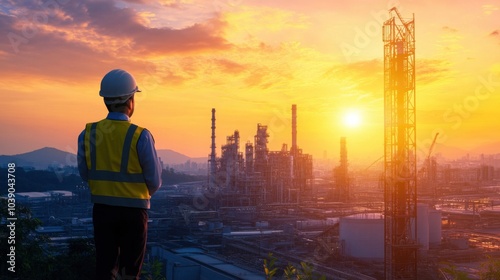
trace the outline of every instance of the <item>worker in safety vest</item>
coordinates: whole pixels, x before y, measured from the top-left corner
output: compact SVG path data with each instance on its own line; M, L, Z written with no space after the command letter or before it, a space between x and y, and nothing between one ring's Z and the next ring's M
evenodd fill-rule
M88 182L90 188L93 205L93 214L94 236L96 251L96 279L114 279L118 273L122 279L139 279L146 248L148 215L147 211L150 207L150 198L159 188L161 184L161 168L154 145L154 139L149 131L130 122L135 107L134 94L140 91L132 75L122 69L116 69L106 73L101 82L100 93L109 112L106 118L100 121L87 124L78 139L78 166L80 174L83 180Z

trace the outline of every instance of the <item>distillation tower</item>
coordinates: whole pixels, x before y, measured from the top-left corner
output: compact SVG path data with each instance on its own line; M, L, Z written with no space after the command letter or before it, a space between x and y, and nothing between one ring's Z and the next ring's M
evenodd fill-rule
M349 202L350 198L349 185L348 167L347 152L346 141L346 137L340 137L340 164L335 170L335 181L336 185L335 196L335 200L341 202Z
M209 156L209 188L213 190L214 189L216 188L216 175L217 170L216 149L216 144L215 140L216 136L215 131L216 127L215 108L212 108L211 129L211 152Z
M292 104L292 147L289 151L287 144L283 144L280 151L270 151L268 147L268 125L257 124L257 131L254 137L254 143L246 142L244 152L240 152L240 135L238 130L226 138L226 144L221 146L221 156L217 158L215 140L215 109L212 109L212 143L208 161L209 167L208 185L210 190L218 192L221 196L222 205L229 206L252 206L270 203L298 203L309 200L312 196L313 164L311 155L303 153L297 144L297 106Z
M416 221L417 205L417 199L416 180L417 176L416 163L416 145L415 74L415 30L414 19L403 19L395 7L389 11L392 16L383 24L384 62L384 165L385 169L384 184L384 205L385 222L384 227L385 235L385 279L417 279L417 254L418 250Z

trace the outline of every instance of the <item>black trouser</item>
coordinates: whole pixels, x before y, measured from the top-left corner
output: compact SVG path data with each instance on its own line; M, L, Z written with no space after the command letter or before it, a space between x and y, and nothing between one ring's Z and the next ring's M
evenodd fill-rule
M96 251L96 279L101 280L107 280L114 279L117 273L121 275L123 279L139 279L141 269L145 254L147 237L147 226L148 214L146 209L123 207L112 206L100 204L94 204L93 211L93 215L94 235Z

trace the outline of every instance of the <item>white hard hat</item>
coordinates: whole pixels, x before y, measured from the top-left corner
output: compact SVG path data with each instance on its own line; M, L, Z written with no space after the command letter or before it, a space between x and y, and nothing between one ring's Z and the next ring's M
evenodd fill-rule
M124 70L120 69L114 69L109 72L105 75L101 81L100 90L99 95L106 98L114 98L131 96L136 92L140 92L134 78L131 74Z

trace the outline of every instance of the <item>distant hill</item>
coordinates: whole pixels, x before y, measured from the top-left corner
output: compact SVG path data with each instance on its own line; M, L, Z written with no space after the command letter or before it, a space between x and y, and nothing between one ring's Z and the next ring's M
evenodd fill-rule
M468 152L469 151L463 149L443 144L439 143L436 143L434 148L432 152L432 155L440 154L446 158L451 159L453 159L461 157L467 154Z
M474 155L487 154L500 154L500 142L493 142L495 143L490 143L484 144L471 150L470 153Z
M469 150L464 149L456 147L445 145L437 142L433 150L433 155L440 154L446 158L450 159L454 159L462 157L468 154L472 156L477 156L483 154L487 155L496 154L500 154L500 142L490 143L481 145Z
M36 169L46 169L51 166L57 167L64 166L76 166L76 155L68 152L63 151L50 147L46 147L22 154L12 155L0 155L0 166L5 166L9 163L12 162L16 163L16 165L24 167L32 167Z
M206 157L201 157L193 158L169 149L159 149L158 151L157 149L158 158L159 156L164 163L165 164L170 164L168 165L176 164L180 164L184 163L189 160L192 162L201 163L206 163L208 160L208 156Z
M46 147L22 154L10 155L0 155L0 167L5 167L8 163L12 162L16 163L16 165L24 167L32 167L36 169L46 169L51 166L55 167L68 166L76 166L76 156L75 154L63 151L50 147ZM182 164L189 160L193 162L202 163L206 163L209 158L191 158L187 156L169 149L162 149L157 151L159 156L165 164Z

